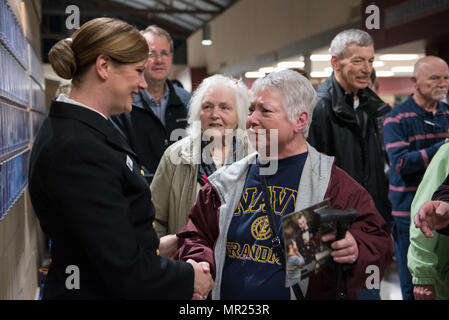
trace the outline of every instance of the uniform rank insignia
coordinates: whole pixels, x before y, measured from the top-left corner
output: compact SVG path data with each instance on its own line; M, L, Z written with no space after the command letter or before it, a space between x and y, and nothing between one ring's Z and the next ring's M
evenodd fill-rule
M130 158L128 154L126 157L126 164L130 170L131 171L133 171L133 162L131 158Z

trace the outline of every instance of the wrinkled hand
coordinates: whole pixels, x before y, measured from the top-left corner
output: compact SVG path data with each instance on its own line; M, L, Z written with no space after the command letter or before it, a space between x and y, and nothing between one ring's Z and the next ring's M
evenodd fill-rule
M449 223L449 204L445 202L441 201L428 201L423 204L414 218L414 222L416 227L421 229L424 235L428 238L435 236L431 230L441 229L446 227Z
M413 292L414 294L415 300L435 300L435 289L434 285L415 285L414 288Z
M351 233L347 230L345 237L337 241L334 241L336 238L336 232L328 234L322 236L321 240L324 242L333 241L331 246L332 250L331 255L336 263L346 263L353 264L358 258L359 252L356 240L354 238Z
M195 300L205 300L210 292L214 286L214 282L210 274L210 267L208 263L203 261L198 263L191 259L186 261L192 265L194 270L195 275L194 282L194 293L192 299Z
M160 256L173 259L175 256L178 247L177 246L177 239L176 235L172 234L170 234L160 238L159 250Z

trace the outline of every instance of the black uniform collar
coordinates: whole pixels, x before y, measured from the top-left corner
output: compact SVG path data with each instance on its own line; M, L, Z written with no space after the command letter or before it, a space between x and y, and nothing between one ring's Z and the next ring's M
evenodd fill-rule
M105 136L108 142L129 154L137 158L136 154L131 149L121 138L119 132L115 129L110 120L107 120L96 112L77 105L59 101L52 100L51 107L49 113L50 118L51 117L73 119L81 122L101 133Z

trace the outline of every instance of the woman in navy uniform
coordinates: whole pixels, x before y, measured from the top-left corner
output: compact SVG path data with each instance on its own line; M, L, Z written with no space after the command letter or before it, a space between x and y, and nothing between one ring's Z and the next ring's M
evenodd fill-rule
M61 94L52 103L48 117L45 121L34 144L30 162L29 187L32 203L42 228L52 241L51 255L52 259L44 290L44 299L115 299L120 298L143 299L190 299L194 296L205 297L213 285L206 265L193 262L187 263L172 260L159 256L159 239L153 227L154 213L149 186L142 176L138 158L122 141L118 133L109 120L111 115L130 111L134 94L147 87L143 74L149 53L148 44L135 28L122 21L108 18L97 18L86 23L74 33L72 38L59 41L50 51L49 58L55 72L64 79L72 79L73 88L68 96Z

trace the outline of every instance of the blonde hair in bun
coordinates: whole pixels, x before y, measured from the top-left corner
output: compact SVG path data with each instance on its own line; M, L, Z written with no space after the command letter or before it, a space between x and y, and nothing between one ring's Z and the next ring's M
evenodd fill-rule
M80 29L74 32L72 36L72 41L65 39L60 41L53 46L49 53L49 60L55 72L64 79L72 79L72 83L75 87L80 81L83 74L96 60L99 55L104 54L112 58L114 62L125 64L138 62L148 58L149 49L147 42L137 29L125 22L117 19L104 17L91 20L83 24Z
M67 39L63 39L56 43L51 49L49 53L49 60L53 68L57 75L64 79L72 79L77 69L75 56L71 48L71 41Z

